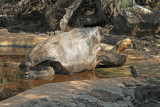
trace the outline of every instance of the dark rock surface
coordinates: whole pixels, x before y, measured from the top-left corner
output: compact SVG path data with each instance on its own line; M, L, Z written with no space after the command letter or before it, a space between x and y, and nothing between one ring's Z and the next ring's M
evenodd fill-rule
M139 38L145 37L148 36L153 36L153 37L157 35L158 33L159 35L160 29L160 12L156 11L149 14L144 14L142 11L141 13L136 11L137 10L132 10L134 11L125 12L125 15L120 14L115 18L115 22L113 28L117 34L118 33L120 35L130 35L135 36Z

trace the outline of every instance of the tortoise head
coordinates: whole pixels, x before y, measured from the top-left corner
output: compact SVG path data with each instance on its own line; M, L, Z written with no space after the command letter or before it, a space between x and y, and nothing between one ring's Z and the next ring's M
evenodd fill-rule
M125 39L116 43L115 47L113 48L115 52L116 51L117 54L119 54L126 49L127 49L128 46L131 45L131 40L128 38Z
M122 43L122 44L126 46L131 45L131 40L128 38L127 38L123 40Z

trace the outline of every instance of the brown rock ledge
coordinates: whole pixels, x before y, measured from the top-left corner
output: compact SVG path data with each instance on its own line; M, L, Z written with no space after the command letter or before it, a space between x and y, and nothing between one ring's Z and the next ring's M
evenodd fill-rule
M146 77L131 78L133 77L127 78L122 78L100 79L90 80L76 81L72 81L55 83L51 83L40 86L37 87L26 91L13 97L6 100L0 102L0 107L54 107L58 106L62 107L66 106L71 107L81 107L81 106L85 107L86 106L97 107L124 106L145 106L146 104L151 105L160 106L159 102L160 98L158 97L160 92L160 86L157 85L160 83L160 78L158 77L151 77L144 76Z
M32 46L38 42L43 40L47 38L49 36L44 35L46 36L43 36L39 35L41 36L34 34L20 33L11 33L7 34L9 33L1 35L0 36L0 46L14 46L27 47Z

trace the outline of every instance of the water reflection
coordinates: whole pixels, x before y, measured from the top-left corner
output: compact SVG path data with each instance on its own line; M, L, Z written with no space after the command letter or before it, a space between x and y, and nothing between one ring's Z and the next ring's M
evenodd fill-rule
M34 80L26 80L24 77L24 73L21 69L12 67L5 67L3 66L6 61L23 62L25 59L25 55L29 50L30 49L18 48L4 47L0 47L0 101L4 100L15 95L24 91L30 89L34 87L48 83L59 82L65 81L82 80L89 79L93 79L97 78L94 71L91 71L83 72L71 75L56 74L54 77L46 78L42 78Z
M160 63L157 59L156 61L153 57L153 54L148 54L140 52L133 51L129 50L130 51L126 51L122 54L127 54L128 56L127 61L125 65L121 67L107 68L97 68L93 71L89 71L78 73L71 75L56 74L54 77L48 78L44 78L33 80L29 80L29 81L24 78L24 72L22 71L18 68L10 67L3 67L3 65L6 61L23 62L25 59L25 54L30 50L27 48L9 48L5 47L1 48L0 46L0 101L6 99L24 91L31 88L48 83L58 82L67 81L84 80L100 78L122 77L126 77L131 76L129 66L133 66L136 68L138 75L160 75Z
M17 60L18 61L24 61L24 54L23 56L19 56L15 55L17 56L10 55L12 56L1 55L0 58L0 100L2 100L7 99L7 98L17 94L17 93L25 91L27 89L29 89L29 86L28 86L23 78L24 76L23 77L23 72L19 72L21 71L17 68L3 67L3 65L6 61L10 60L13 61Z
M97 77L102 78L125 77L131 77L131 75L129 66L134 66L136 69L139 76L146 76L155 75L160 76L160 60L155 58L154 56L160 56L160 54L157 54L157 52L143 52L137 51L130 49L126 50L121 54L124 54L128 56L127 59L126 64L121 67L106 68L102 68L96 69L95 70Z

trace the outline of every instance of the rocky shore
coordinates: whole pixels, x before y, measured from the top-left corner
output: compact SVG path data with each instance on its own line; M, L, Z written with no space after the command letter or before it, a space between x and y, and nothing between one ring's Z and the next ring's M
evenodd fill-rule
M83 107L81 106L90 107L112 107L110 106L119 107L121 106L126 107L124 106L134 107L132 106L139 107L145 106L149 107L153 106L156 107L160 106L160 86L159 88L160 81L160 77L144 76L139 76L141 77L134 78L130 77L124 78L99 79L92 80L74 81L63 82L46 84L26 91L13 97L6 100L0 102L0 107L58 107L56 106L65 107Z

